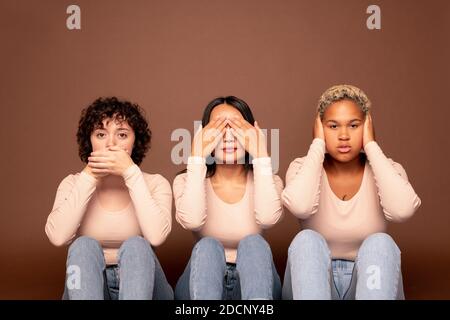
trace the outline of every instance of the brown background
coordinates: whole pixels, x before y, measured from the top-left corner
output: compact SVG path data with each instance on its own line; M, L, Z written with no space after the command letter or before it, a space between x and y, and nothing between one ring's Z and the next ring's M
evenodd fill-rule
M2 0L0 5L1 73L1 154L0 299L60 299L64 282L66 249L52 247L44 232L44 225L52 206L57 186L64 177L83 168L78 158L75 137L80 111L98 96L115 95L137 102L146 110L154 136L152 150L141 166L144 171L163 174L171 183L176 172L184 167L171 164L170 152L175 143L170 141L170 134L176 128L192 129L194 120L199 120L204 106L215 96L232 94L247 100L262 128L280 128L280 175L283 179L290 161L306 153L310 142L316 102L323 91L333 84L351 83L364 89L373 102L373 117L378 141L385 153L404 166L414 187L422 200L422 206L411 221L398 225L390 225L389 230L402 249L406 296L415 299L450 298L450 233L448 124L449 120L449 1L277 1L273 0L235 1L75 1L81 8L82 31L69 31L66 27L66 9L73 1L30 1ZM186 264L192 246L192 236L175 222L168 240L158 249L158 256L173 286ZM288 212L283 221L268 232L268 236L280 275L284 274L287 247L300 226ZM371 31L366 28L366 9L371 3L381 6L382 31Z

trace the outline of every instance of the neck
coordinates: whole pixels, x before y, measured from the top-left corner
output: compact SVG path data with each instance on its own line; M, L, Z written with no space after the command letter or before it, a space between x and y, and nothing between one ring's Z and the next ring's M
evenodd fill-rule
M124 179L120 176L113 175L109 175L104 177L100 179L99 183L96 188L103 189L113 189L124 188L125 184Z
M217 181L218 180L226 180L230 181L230 180L234 181L244 179L242 178L246 179L246 171L244 165L240 164L219 164L217 165L216 166L216 170L214 175L212 178Z
M328 154L326 154L324 163L324 167L328 172L332 172L336 174L344 174L344 175L348 174L352 175L360 171L364 167L365 163L365 156L361 154L353 159L347 162L341 162L333 158Z

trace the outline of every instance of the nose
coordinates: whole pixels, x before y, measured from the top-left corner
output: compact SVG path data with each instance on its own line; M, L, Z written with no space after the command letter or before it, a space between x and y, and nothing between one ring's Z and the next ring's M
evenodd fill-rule
M231 131L231 127L227 126L225 131L224 138L225 141L234 141L234 136Z
M109 135L106 142L106 148L107 148L111 146L115 146L116 144L116 139L114 135Z
M350 139L350 137L348 133L348 131L346 127L345 127L341 129L339 133L339 140L341 140L345 141Z

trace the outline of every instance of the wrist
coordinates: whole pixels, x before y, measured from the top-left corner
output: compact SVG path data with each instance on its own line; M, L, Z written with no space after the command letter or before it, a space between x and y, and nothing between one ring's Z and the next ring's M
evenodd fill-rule
M196 157L202 157L204 158L203 154L200 152L195 151L197 150L191 149L191 155L189 156Z
M254 168L254 173L257 175L271 176L273 174L272 169L272 165L271 158L269 157L260 157L262 158L257 158L252 160L253 170Z
M373 139L371 140L369 140L364 143L363 148L367 148L365 147L371 143L371 142L375 142L375 140Z
M254 158L265 158L269 157L268 152L264 150L265 151L260 151L257 156L257 157Z
M127 167L123 170L121 174L122 178L124 178L124 180L125 180L133 174L135 169L135 164L133 163Z
M317 137L313 139L312 143L318 143L322 145L322 144L325 145L325 140L321 138L320 138Z
M319 139L325 141L324 137L319 136L315 136L314 135L313 140Z
M81 171L83 172L89 176L95 178L96 178L95 176L92 172L89 166L87 164L84 169Z
M87 166L81 171L80 175L83 176L90 181L96 184L97 184L99 180L99 176L98 178L95 174L94 175L90 169L91 168Z
M376 140L372 139L367 139L364 143L363 147L366 147L370 142L374 142Z
M205 158L200 156L196 156L192 155L193 156L188 157L188 161L187 164L190 165L194 164L195 165L204 165L206 164L206 160Z

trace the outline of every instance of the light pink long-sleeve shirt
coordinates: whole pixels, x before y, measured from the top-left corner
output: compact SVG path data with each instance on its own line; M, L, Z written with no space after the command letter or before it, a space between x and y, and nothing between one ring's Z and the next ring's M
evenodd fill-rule
M249 171L247 177L246 190L244 195L238 202L231 204L223 201L215 193L209 178L205 178L207 169L204 158L198 157L188 157L187 172L179 175L174 179L173 188L176 210L176 219L184 229L193 231L197 238L208 236L216 238L224 245L226 261L232 263L236 261L237 248L240 240L248 235L261 233L263 229L266 229L276 224L282 216L283 212L281 201L281 194L283 187L283 181L277 176L272 174L271 158L260 158L253 160L253 173Z
M282 194L283 203L297 218L301 219L303 228L317 231L326 239L333 258L354 260L362 241L371 234L386 231L387 221L401 222L411 217L420 205L421 201L408 181L406 173L401 165L386 157L375 141L367 143L364 149L368 160L365 165L364 174L359 191L349 201L344 201L338 198L331 189L323 165L325 154L325 141L316 137L312 143L308 152L307 156L295 159L290 165L286 175L286 187Z
M45 231L51 243L57 246L68 244L77 237L82 235L91 237L99 241L103 249L107 265L117 264L117 253L123 241L133 236L143 236L153 246L157 246L164 242L171 230L172 219L171 215L172 195L170 184L165 178L158 174L144 174L136 164L127 169L124 175L124 180L129 192L131 200L127 207L119 211L109 211L102 208L96 193L96 179L85 172L67 176L60 184L58 188L53 208L47 220Z

